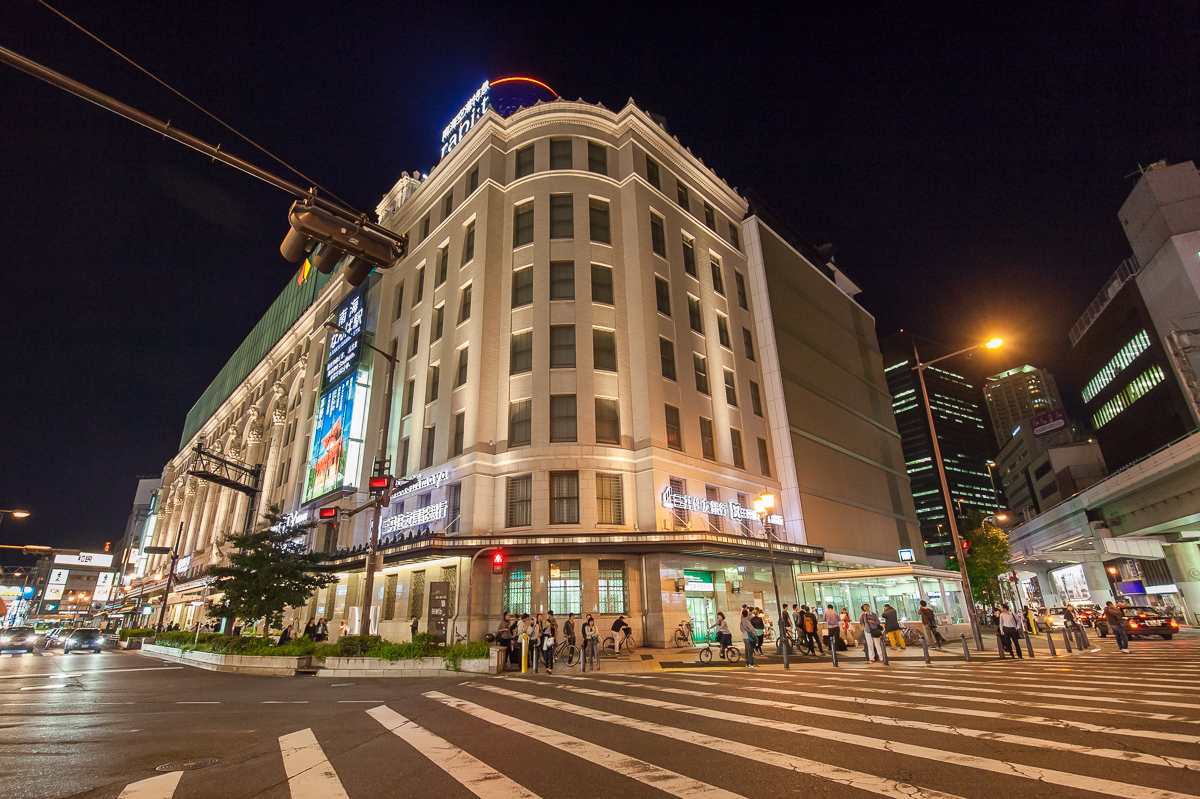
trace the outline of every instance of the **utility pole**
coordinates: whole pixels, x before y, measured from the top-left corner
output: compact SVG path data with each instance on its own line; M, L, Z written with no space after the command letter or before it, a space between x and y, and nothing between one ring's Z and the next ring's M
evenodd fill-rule
M790 641L786 635L785 611L779 589L776 571L776 564L773 547L773 528L769 520L769 515L774 506L774 494L762 494L754 503L756 509L760 514L766 535L772 571L773 583L779 617L778 639L782 656L784 668L790 670L789 659Z
M159 619L156 627L156 632L162 632L167 606L167 602L173 585L176 566L178 558L178 548L181 540L184 527L184 523L181 520L175 541L170 550L170 569L168 574L159 615ZM148 552L152 549L162 549L160 548L148 548L144 551Z

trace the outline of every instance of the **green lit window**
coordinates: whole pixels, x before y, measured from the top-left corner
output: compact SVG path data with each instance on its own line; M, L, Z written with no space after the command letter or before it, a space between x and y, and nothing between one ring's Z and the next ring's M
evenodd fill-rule
M1135 378L1115 396L1104 404L1093 416L1093 425L1097 430L1109 422L1166 378L1162 370L1158 365L1152 365L1148 370Z
M509 563L504 586L503 608L511 614L518 616L522 614L532 612L532 587L531 566L530 562Z
M1145 329L1133 337L1089 382L1083 390L1082 395L1085 402L1089 402L1098 394L1125 368L1150 346L1150 341Z

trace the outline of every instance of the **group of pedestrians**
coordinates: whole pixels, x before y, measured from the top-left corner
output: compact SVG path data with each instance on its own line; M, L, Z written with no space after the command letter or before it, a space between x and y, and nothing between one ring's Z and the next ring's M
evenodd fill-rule
M557 618L551 609L544 617L541 613L533 615L524 612L519 618L505 611L494 636L496 643L505 648L503 670L511 666L520 668L522 661L522 637L526 636L527 643L524 650L528 659L526 667L537 673L541 667L548 674L552 674L558 645L563 642L579 648L582 668L586 673L590 661L594 670L599 670L599 635L594 618L589 614L583 619L582 628L577 632L576 614L570 612L560 628ZM625 631L629 628L622 616L619 620ZM614 624L614 633L618 628Z
M328 640L328 624L325 618L322 617L318 619L309 619L305 626L303 635L315 642L323 642Z

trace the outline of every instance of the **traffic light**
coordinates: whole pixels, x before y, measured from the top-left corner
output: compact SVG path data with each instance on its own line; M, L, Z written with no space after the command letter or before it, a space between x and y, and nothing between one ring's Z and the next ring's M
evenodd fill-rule
M338 537L338 526L340 509L335 506L319 508L318 519L321 527L317 540L314 544L316 550L332 555L336 549Z
M971 542L968 540L962 540L962 545L964 558L970 557L971 546Z
M394 478L387 473L390 465L389 460L375 462L372 474L368 481L369 493L370 497L378 497L380 507L388 507L394 486Z
M505 556L502 550L497 550L492 557L492 574L502 574L505 561Z
M350 255L354 258L346 272L347 281L354 286L360 285L374 267L388 268L407 253L407 235L399 235L393 240L366 228L362 222L353 222L298 200L290 209L288 219L291 228L281 245L281 253L288 262L298 263L308 254L313 254L312 264L319 272L330 274L343 255Z

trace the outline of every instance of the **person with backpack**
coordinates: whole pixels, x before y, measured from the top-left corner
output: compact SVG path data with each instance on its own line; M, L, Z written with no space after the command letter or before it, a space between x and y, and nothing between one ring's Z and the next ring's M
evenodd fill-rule
M885 604L883 613L884 629L887 639L888 646L894 650L896 649L905 650L906 646L904 642L901 628L898 617L898 612L889 604Z
M739 628L742 635L745 651L747 667L751 669L756 668L754 664L754 654L755 648L758 642L758 634L749 617L749 611L744 609L742 613Z
M935 643L937 649L941 649L945 640L937 630L937 621L936 614L929 608L926 600L921 600L919 613L925 633L925 637L928 642Z
M756 631L755 646L755 650L758 654L762 654L762 644L765 633L765 626L762 617L761 609L755 608L749 618L750 624Z
M881 640L883 636L883 629L877 614L872 611L869 605L864 603L861 607L859 622L863 630L865 647L869 662L882 661L884 656Z
M820 638L817 634L817 619L814 613L805 605L802 609L802 629L811 654L815 648L822 655L825 653Z

